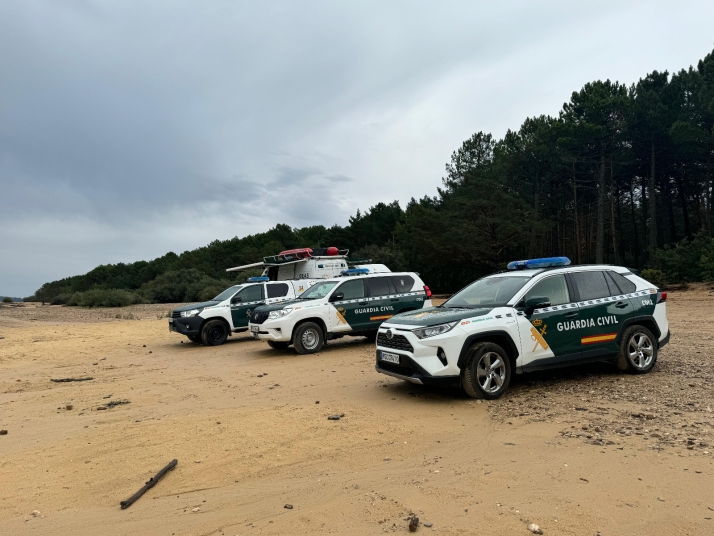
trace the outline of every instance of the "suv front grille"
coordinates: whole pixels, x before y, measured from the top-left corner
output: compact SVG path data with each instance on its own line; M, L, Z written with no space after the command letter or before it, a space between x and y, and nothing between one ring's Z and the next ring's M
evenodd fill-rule
M178 311L172 311L171 316L173 318L180 318L180 312Z
M414 349L407 339L403 335L395 334L392 339L388 339L385 333L379 332L377 340L377 346L410 352L413 353Z
M266 321L270 313L266 311L260 311L254 310L251 315L250 321L251 323L260 325Z

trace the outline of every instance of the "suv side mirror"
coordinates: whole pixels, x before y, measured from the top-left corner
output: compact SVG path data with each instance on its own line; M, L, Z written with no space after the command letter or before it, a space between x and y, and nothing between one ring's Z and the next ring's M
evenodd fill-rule
M525 305L527 315L531 315L536 308L547 307L551 305L550 297L537 297L532 297L526 300Z
M337 292L331 296L329 301L332 302L340 301L344 300L344 293L342 292Z
M242 298L240 296L236 296L232 298L231 303L232 304L234 304L242 302Z

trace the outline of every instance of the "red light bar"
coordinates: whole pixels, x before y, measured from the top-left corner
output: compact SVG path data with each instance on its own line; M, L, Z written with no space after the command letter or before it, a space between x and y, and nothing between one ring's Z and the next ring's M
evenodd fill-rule
M428 299L432 297L432 292L428 286L426 285L424 285L424 289L426 293L426 296Z

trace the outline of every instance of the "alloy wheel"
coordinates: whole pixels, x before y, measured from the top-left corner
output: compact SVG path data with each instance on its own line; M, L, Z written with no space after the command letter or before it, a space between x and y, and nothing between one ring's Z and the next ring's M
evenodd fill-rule
M481 357L476 367L478 383L483 391L487 393L494 393L500 389L504 382L506 377L506 367L501 356L494 352L486 352Z

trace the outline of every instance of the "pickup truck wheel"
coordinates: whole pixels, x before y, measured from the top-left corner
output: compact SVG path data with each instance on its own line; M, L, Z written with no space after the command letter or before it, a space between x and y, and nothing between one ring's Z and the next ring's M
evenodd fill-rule
M471 397L482 399L496 399L503 395L507 389L511 379L511 362L505 351L498 344L487 342L473 344L471 348L465 365L461 372L463 390Z
M208 346L213 346L222 345L227 339L229 332L228 328L222 320L214 319L205 323L201 331L201 338L204 344Z
M311 322L306 322L300 325L299 325L294 334L294 346L298 354L310 354L318 352L322 347L324 343L324 336L321 327L315 323Z
M618 369L634 374L641 374L650 372L656 363L658 352L658 346L655 338L651 331L642 326L636 325L626 329L622 337L620 344L620 351L616 362Z
M187 335L187 337L191 342L198 343L202 343L202 339L200 335Z
M267 341L268 345L272 348L278 350L283 350L288 348L290 343L289 342L277 341Z

